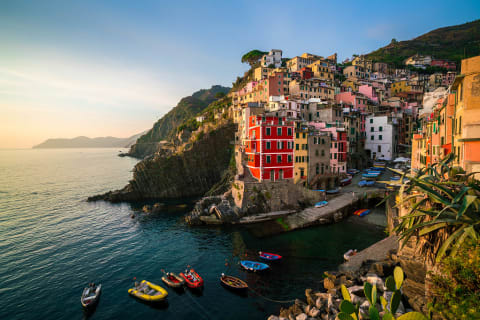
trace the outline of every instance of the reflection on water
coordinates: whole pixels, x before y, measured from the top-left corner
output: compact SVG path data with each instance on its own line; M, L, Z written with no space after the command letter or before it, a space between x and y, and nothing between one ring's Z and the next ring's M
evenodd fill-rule
M2 237L0 244L0 319L69 319L73 318L108 319L154 318L177 319L264 319L269 313L277 313L281 305L264 299L285 300L303 296L306 287L320 288L322 271L335 269L342 260L343 253L353 246L360 249L383 237L382 228L359 226L348 221L340 224L296 231L268 238L256 238L245 229L229 227L189 227L184 224L183 215L191 206L190 198L167 203L160 214L147 214L140 212L143 204L86 203L87 196L122 187L131 177L131 169L135 163L134 159L116 157L116 150L108 149L69 150L30 150L0 151L0 187L0 233ZM205 287L200 296L188 290L179 293L169 289L168 305L159 308L144 304L130 297L127 291L135 280L146 279L163 286L161 269L177 272L183 271L188 264L194 267L204 279ZM271 270L261 274L244 272L238 264L241 259L257 260L258 251L274 252L284 256L283 262L271 263ZM84 285L92 281L103 284L101 302L91 316L84 314L79 301ZM222 272L245 280L254 291L250 291L247 298L232 293L221 286L219 278Z

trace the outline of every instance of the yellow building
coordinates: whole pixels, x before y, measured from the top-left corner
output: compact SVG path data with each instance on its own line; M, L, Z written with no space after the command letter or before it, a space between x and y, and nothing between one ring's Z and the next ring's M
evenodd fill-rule
M302 183L307 181L308 171L308 130L302 127L298 122L294 130L294 177L294 183Z
M319 98L326 101L330 100L334 100L335 91L333 87L325 86L322 80L316 79L312 79L304 80L300 79L296 79L289 82L289 93L292 97L297 99L306 100L312 98Z
M364 69L365 73L369 74L373 72L373 67L372 69L373 64L372 60L366 59L365 56L361 55L356 57L352 60L352 65L355 66L360 66Z
M354 92L358 92L359 87L358 83L351 78L346 80L341 85L346 88L351 88L351 91Z
M317 78L326 81L330 82L334 80L334 75L331 69L330 70L330 65L327 61L322 59L323 60L318 60L307 66L311 68L313 73L314 73L314 78Z
M270 68L260 66L254 69L254 81L259 81L266 78L268 76Z
M391 94L393 95L397 93L404 92L408 92L412 91L412 87L409 84L407 80L400 80L393 83L392 82L391 89Z

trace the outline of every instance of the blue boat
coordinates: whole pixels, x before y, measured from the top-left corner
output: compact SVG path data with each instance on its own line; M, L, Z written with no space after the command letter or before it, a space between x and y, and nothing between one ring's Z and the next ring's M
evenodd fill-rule
M366 182L366 180L362 180L358 182L358 186L361 187L367 186L366 185L367 180Z
M399 181L400 179L400 177L398 176L392 176L390 179L390 180L395 181Z
M253 272L260 271L267 270L269 267L270 266L264 263L253 261L243 260L239 262L243 268L249 271L255 271Z
M316 208L319 208L327 205L329 203L326 201L319 201L321 202L317 202L315 205Z
M367 210L365 210L358 216L362 217L370 213L371 212L368 208Z
M373 186L375 183L375 181L366 181L365 186Z

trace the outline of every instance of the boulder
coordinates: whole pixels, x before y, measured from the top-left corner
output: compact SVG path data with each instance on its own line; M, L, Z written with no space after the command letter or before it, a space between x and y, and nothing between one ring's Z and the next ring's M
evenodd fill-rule
M279 317L275 316L276 315L272 315L270 316L269 316L267 320L279 320Z
M298 315L297 315L295 319L298 320L307 320L308 316L306 315L308 314L302 313Z
M362 297L365 297L364 291L364 287L362 286L357 285L355 286L349 287L347 288L349 292L352 296L352 294Z
M367 274L366 277L361 277L361 280L365 282L368 282L373 285L376 285L378 290L384 291L385 289L385 285L383 279L378 276L379 275L373 274Z
M305 292L306 300L308 305L313 306L315 305L315 296L312 291L312 289L306 289Z
M330 289L334 289L335 287L335 285L334 280L333 280L329 277L330 278L325 278L323 284L324 284L324 288L328 290Z
M315 307L311 307L309 312L308 314L309 316L314 318L318 316L320 313L319 309L318 309Z

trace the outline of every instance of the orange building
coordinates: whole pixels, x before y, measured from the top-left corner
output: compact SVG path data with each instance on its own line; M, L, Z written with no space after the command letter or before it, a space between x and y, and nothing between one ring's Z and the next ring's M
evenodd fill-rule
M462 167L468 172L473 172L480 171L480 56L469 58L461 61L461 74L456 77L451 89L456 93L455 106L454 138L453 147L456 153L456 163Z

